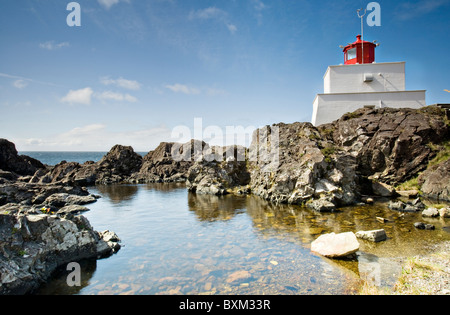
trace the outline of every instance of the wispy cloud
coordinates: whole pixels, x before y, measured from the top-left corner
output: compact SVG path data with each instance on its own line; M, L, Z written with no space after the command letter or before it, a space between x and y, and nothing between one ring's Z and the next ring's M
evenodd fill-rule
M14 86L18 88L20 88L20 86L25 87L24 85L30 82L36 83L44 85L54 86L57 87L61 87L61 85L54 84L54 83L36 80L29 78L13 75L8 74L4 73L0 73L0 77L2 77L15 80L13 83Z
M201 94L210 96L214 96L225 95L226 91L221 89L208 87L202 87L200 88L177 83L178 84L170 85L165 85L164 88L168 89L175 93L180 93L188 95L199 95Z
M450 3L448 0L421 0L417 2L405 2L400 4L398 9L397 18L402 21L410 20L430 13L436 10L445 5L449 5Z
M268 7L260 0L251 0L253 7L254 8L256 17L258 21L258 24L261 24L263 15L262 12Z
M106 9L108 10L113 6L119 3L119 2L123 2L130 3L130 0L98 0L98 3Z
M87 88L76 90L70 90L67 95L62 98L61 100L63 103L78 104L90 105L91 101L91 98L94 92L91 87L87 87Z
M22 89L26 87L27 85L28 87L28 82L24 80L20 79L18 80L17 80L13 82L13 86L19 89Z
M172 85L165 85L164 87L176 93L181 93L189 95L197 95L201 93L199 89L187 86L188 85L179 84L176 84Z
M106 101L110 100L115 101L122 101L131 102L133 103L138 101L137 98L128 94L124 94L111 91L106 91L98 94L94 94L94 97L102 101Z
M44 43L40 43L39 46L42 49L51 50L55 50L60 49L66 47L70 47L70 43L69 42L65 42L57 43L54 41L48 41Z
M130 90L138 90L140 89L142 85L138 81L132 80L128 80L121 77L117 79L112 79L108 77L102 77L100 80L102 84L107 85L112 85Z
M189 20L214 20L219 21L219 22L224 24L230 32L230 33L234 34L238 29L236 25L232 24L229 20L227 12L221 9L214 7L210 7L208 8L191 11L188 16Z
M61 100L62 103L77 104L90 105L93 98L103 102L109 101L128 102L134 103L138 101L137 98L129 94L125 94L112 91L96 92L90 87L87 87L82 89L76 90L70 90Z

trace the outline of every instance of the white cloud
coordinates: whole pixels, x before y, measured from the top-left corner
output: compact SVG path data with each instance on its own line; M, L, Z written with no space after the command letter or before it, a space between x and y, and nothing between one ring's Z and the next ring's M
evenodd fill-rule
M262 16L263 18L262 12L268 7L260 0L252 0L253 6L256 13L256 17L259 25L260 24L262 23Z
M138 81L132 80L128 80L121 77L117 79L112 79L108 77L102 77L101 80L100 80L102 84L107 85L115 85L115 86L131 90L138 90L140 89L142 85Z
M201 20L208 20L213 19L218 21L224 24L230 32L232 34L233 34L237 31L237 27L233 24L228 21L228 14L225 10L219 9L215 7L209 7L209 8L193 11L191 11L188 17L191 21L196 19Z
M95 94L94 96L98 99L102 101L112 100L117 101L137 102L138 101L137 98L128 94L117 93L112 91L106 91L99 94Z
M235 25L231 24L227 24L227 27L229 31L233 34L237 31L237 27Z
M88 87L87 88L76 90L70 90L67 95L61 98L61 102L65 103L76 104L81 104L90 105L92 98L94 98L103 102L106 101L117 101L122 102L124 101L133 103L138 101L138 99L130 94L126 94L110 91L105 91L100 93L94 92L92 88Z
M63 137L76 137L85 135L89 135L93 132L97 132L106 128L106 126L102 124L93 124L85 126L73 128L73 129L68 132L61 135Z
M41 49L51 50L55 50L60 49L64 47L68 47L70 46L69 42L66 42L56 43L53 41L49 41L47 42L38 44Z
M175 93L182 93L188 95L198 95L202 94L210 96L216 96L225 95L227 92L224 90L215 88L207 87L194 87L182 84L176 83L178 84L170 85L165 85L164 88L168 89Z
M201 92L199 89L180 84L175 84L173 85L165 85L164 87L176 93L181 93L189 95L197 95L201 93Z
M93 91L90 87L85 88L77 90L70 90L66 96L61 99L62 102L66 103L70 103L72 104L76 103L88 105L91 103L91 98L94 92Z
M119 2L123 2L130 3L130 0L98 0L98 3L104 7L104 8L108 10L114 5L118 4Z
M260 0L252 0L252 1L254 5L254 9L258 11L262 11L262 10L266 9L266 5Z
M195 11L191 11L189 15L189 19L208 19L219 18L223 18L226 16L226 12L222 10L215 7L210 7L208 8Z
M28 87L28 82L24 80L20 79L18 80L17 80L13 82L13 86L19 89L22 89L26 87L27 85Z
M130 130L122 132L115 132L108 130L107 126L103 124L98 123L74 128L66 132L61 133L50 138L39 138L19 139L15 140L16 145L23 151L69 151L73 150L86 151L109 151L115 144L127 145L132 146L135 151L140 152L147 152L155 148L163 141L171 141L171 130L164 125L151 127L146 129Z

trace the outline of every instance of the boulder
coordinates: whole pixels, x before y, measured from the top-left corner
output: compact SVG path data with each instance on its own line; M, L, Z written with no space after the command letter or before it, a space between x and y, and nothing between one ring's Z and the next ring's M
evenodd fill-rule
M440 217L445 218L450 218L450 207L447 207L439 209L439 211Z
M406 205L404 202L400 201L390 201L388 204L388 208L392 210L401 211L403 211L405 209Z
M419 194L419 191L417 190L396 190L396 193L401 196L404 197L406 197L410 199L417 198Z
M431 224L426 224L422 222L416 222L415 224L414 222L414 227L421 230L435 230L435 226Z
M372 181L372 186L373 194L376 196L387 197L391 197L395 195L396 193L395 189L389 185L384 183L374 181L373 183Z
M328 200L324 199L321 199L317 200L307 201L306 206L311 209L318 212L334 212L336 209L336 205Z
M388 208L392 210L400 211L405 212L416 212L425 209L425 206L422 201L418 198L412 201L404 202L399 200L397 201L390 201L388 204Z
M321 235L321 236L311 243L311 251L326 257L331 258L342 258L353 254L359 250L359 243L354 233L352 232L347 232L345 233L336 234L334 233Z
M67 205L58 210L57 213L59 215L64 215L71 214L73 215L78 214L89 211L89 209L88 208L81 205L78 205L75 204L71 205Z
M450 201L450 159L448 159L440 163L429 168L419 176L418 181L419 185L421 185L421 190L424 195L430 198L447 201Z
M55 207L64 207L68 205L84 205L96 202L97 198L93 195L83 196L74 195L66 193L55 193L57 194L52 194L52 195L45 199L44 204L47 205Z
M422 211L422 216L425 217L437 217L441 214L439 214L439 210L435 208L431 207Z
M108 257L117 252L121 247L119 243L121 242L120 238L118 237L116 233L108 230L102 232L98 232L99 240L97 244L97 254L98 258L101 258Z
M380 230L363 231L359 231L356 233L356 237L362 239L374 242L378 242L383 241L387 239L387 237L386 233L384 229L378 229Z

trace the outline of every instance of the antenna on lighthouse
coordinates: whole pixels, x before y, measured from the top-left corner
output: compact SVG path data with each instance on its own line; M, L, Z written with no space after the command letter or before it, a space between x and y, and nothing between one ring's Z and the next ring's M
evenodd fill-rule
M361 19L361 26L362 44L362 64L364 64L364 30L363 32L364 24L363 19L367 12L367 9L364 9L364 12L362 15L361 12L363 9L361 8L362 9L358 9L357 12L358 17Z

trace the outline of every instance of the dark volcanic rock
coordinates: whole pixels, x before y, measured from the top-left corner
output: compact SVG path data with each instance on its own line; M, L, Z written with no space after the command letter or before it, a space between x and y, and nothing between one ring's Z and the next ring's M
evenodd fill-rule
M69 162L63 161L55 166L47 173L36 173L34 177L31 181L42 183L56 183L68 185L83 186L89 186L97 184L106 184L126 182L133 173L138 172L142 164L142 156L134 152L133 147L116 145L97 163L89 162L82 164L75 162Z
M98 166L104 169L110 170L112 174L123 176L128 176L135 172L139 171L141 167L142 163L142 156L134 152L133 148L129 146L116 145L98 162Z
M168 182L185 181L187 177L187 172L194 162L191 158L192 154L189 154L189 159L176 161L172 156L172 149L176 149L179 144L163 142L154 150L149 152L143 159L142 165L138 172L131 177L137 182L145 183L146 182ZM181 150L184 149L182 145Z
M250 183L250 173L247 167L247 163L245 159L246 149L238 146L231 146L221 148L215 147L205 151L210 153L204 155L202 161L196 162L188 171L187 187L189 191L201 194L224 195L232 192L236 189L242 193L248 191L247 185Z
M417 110L413 109L395 109L391 108L373 109L360 109L353 113L345 115L334 123L319 126L322 135L333 141L335 145L348 152L357 159L357 171L364 176L370 176L390 185L395 185L415 177L421 171L425 170L429 161L437 154L431 148L429 144L440 143L449 139L450 128L446 121L445 112L437 107L431 106Z
M252 193L260 196L267 200L282 203L300 204L312 199L319 199L324 198L336 205L352 204L359 196L356 173L356 161L354 157L336 147L332 141L322 138L317 128L309 123L295 123L293 124L278 124L260 129L254 133L249 155L249 168L251 172L251 179L250 183Z
M15 144L5 139L0 139L0 169L4 171L8 171L13 172L20 175L32 175L40 169L45 169L46 167L39 161L30 157L23 155L19 155L16 149Z

